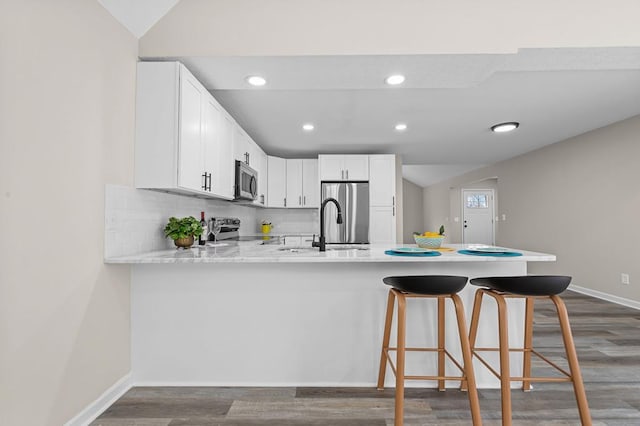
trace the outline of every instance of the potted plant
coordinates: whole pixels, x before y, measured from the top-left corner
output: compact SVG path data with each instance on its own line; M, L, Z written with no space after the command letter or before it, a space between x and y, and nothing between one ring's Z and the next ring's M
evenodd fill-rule
M164 229L165 236L174 240L174 244L178 247L188 248L192 246L194 242L194 237L199 237L202 233L202 227L199 221L192 216L181 218L171 217Z

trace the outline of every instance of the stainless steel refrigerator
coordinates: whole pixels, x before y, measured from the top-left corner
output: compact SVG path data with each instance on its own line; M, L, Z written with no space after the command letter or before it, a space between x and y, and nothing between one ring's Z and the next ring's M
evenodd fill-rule
M341 206L343 220L342 224L336 224L337 209L333 203L327 203L324 214L326 244L364 244L369 243L369 182L321 182L321 202L328 198L335 198Z

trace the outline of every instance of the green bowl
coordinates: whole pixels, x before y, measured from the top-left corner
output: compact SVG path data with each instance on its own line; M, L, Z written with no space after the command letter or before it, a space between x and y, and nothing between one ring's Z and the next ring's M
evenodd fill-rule
M422 248L433 249L440 248L443 240L445 236L433 237L429 237L414 235L414 238L417 245Z

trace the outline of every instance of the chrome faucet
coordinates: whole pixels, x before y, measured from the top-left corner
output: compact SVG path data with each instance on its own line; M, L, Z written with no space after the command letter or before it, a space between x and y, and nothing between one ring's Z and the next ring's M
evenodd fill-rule
M328 202L332 202L336 205L337 209L337 216L336 223L341 224L343 223L341 207L338 201L334 198L327 198L322 202L320 210L320 234L318 242L312 241L312 247L319 247L319 251L322 252L326 251L325 227L324 224L324 211L325 207Z

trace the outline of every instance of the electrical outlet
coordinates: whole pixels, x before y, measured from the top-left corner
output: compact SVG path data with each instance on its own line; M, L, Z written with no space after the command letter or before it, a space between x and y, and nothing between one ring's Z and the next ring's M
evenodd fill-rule
M502 221L506 221L506 214L502 214Z
M625 285L629 285L630 281L630 279L629 274L623 273L621 273L621 283Z

